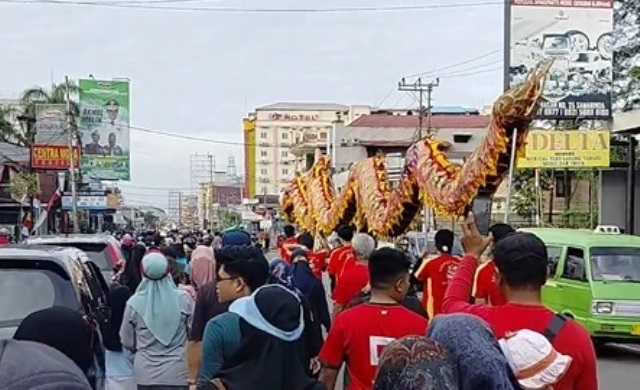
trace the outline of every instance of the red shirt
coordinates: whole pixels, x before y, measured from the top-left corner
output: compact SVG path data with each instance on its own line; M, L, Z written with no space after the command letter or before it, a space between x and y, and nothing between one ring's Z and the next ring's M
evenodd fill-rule
M289 237L284 240L279 248L280 259L281 258L290 264L291 263L290 254L285 249L285 245L292 244L297 244L297 239L294 237Z
M489 261L479 266L475 275L474 286L472 296L477 299L482 299L486 301L488 305L495 306L500 306L506 304L506 300L496 282L497 269L493 261Z
M319 359L325 364L333 368L339 369L342 363L346 361L350 380L346 390L371 390L374 381L380 355L383 348L393 340L410 335L425 335L428 324L426 319L400 305L389 305L366 303L349 309L338 315L319 354Z
M334 250L331 254L329 258L329 263L327 271L330 275L337 275L341 271L345 261L346 261L346 256L352 252L351 245L346 245L341 247Z
M358 294L361 291L366 287L369 282L369 270L367 265L361 263L357 263L348 268L340 278L333 293L332 298L336 304L338 304L344 307L354 299Z
M326 250L320 251L311 251L307 254L310 267L314 275L318 278L322 278L322 272L326 264L326 260L328 254Z
M460 260L456 257L449 254L443 254L434 258L424 261L415 274L416 279L423 282L423 305L429 316L431 318L438 314L442 313L442 305L447 287L457 268Z
M523 329L527 329L542 333L550 324L555 313L543 306L535 306L510 303L500 306L473 305L468 302L471 291L474 274L478 265L477 259L472 256L465 256L461 262L459 267L446 292L443 307L444 313L452 313L461 312L475 315L486 321L493 329L498 339L503 337L508 332L513 332ZM560 353L571 356L573 360L567 373L562 377L558 383L553 385L554 390L598 390L596 356L591 339L587 331L579 323L569 319L564 326L558 333L553 343L554 348Z

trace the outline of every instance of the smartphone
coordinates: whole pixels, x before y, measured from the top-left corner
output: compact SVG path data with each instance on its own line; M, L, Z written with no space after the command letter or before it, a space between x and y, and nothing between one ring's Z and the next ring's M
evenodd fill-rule
M473 212L478 230L482 235L488 235L491 222L491 218L492 200L490 196L486 195L479 194L474 200L472 204L471 211Z

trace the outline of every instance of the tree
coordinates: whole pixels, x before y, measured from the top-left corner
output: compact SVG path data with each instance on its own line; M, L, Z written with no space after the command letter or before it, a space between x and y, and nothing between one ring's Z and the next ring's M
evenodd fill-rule
M638 89L640 89L640 77L638 77L638 68L636 64L636 58L639 51L640 53L640 31L637 27L640 23L640 5L638 0L629 0L625 1L616 1L614 9L614 33L616 37L616 42L613 60L613 102L616 109L624 111L629 110L636 106L640 101L636 96Z
M158 220L158 217L153 214L152 212L148 211L144 213L143 216L144 221L147 226L152 228L155 227Z
M13 122L12 119L14 113L14 109L4 106L0 106L0 142L7 142L20 145L21 141L20 132Z
M21 95L20 100L22 108L22 115L27 118L27 125L25 131L25 139L27 145L33 142L35 135L35 129L34 125L36 116L36 104L65 104L67 101L67 83L61 83L59 84L53 84L49 91L39 86L26 89ZM79 94L79 87L75 82L69 80L70 109L73 123L75 118L79 116L79 105L72 99Z
M635 66L637 67L632 68L630 72L631 76L637 81L640 81L640 66Z

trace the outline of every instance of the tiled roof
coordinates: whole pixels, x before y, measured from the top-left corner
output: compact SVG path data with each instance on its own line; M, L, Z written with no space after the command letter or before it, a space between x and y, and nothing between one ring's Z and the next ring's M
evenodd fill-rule
M289 110L293 111L297 110L314 111L341 111L348 110L350 107L336 103L318 102L279 102L276 103L259 107L255 110L261 110L265 111L274 110Z
M416 128L419 123L419 116L383 115L362 115L347 126L350 127L364 127L387 128ZM458 129L481 128L487 127L489 123L489 116L473 115L433 115L431 118L431 126L436 129L441 128ZM423 119L424 126L426 126L426 118Z

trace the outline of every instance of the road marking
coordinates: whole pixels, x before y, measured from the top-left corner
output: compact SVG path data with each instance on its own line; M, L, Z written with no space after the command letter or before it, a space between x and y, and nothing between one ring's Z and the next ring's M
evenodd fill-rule
M612 345L619 349L628 351L634 353L640 353L640 345L622 344L614 344Z

